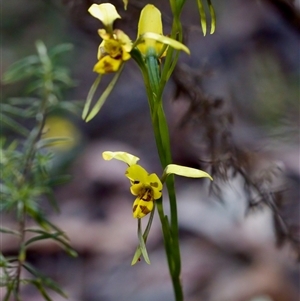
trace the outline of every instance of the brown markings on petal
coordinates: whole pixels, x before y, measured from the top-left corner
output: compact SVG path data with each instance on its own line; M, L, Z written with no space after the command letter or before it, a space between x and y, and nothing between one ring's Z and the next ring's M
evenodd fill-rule
M150 190L146 190L145 194L140 198L146 202L152 201L152 198L153 200L152 194Z
M153 187L157 188L158 187L158 183L156 182L152 183L151 181L150 185Z
M140 208L142 213L146 215L151 212L150 211L146 206L139 205L141 206L139 206Z
M126 169L125 174L128 174L128 171Z
M132 184L139 184L141 182L136 180L132 182L134 183Z
M135 212L137 207L137 205L134 205L133 208L133 212Z
M106 72L107 73L114 72L114 69L112 64L106 61L104 61L103 64L103 68Z

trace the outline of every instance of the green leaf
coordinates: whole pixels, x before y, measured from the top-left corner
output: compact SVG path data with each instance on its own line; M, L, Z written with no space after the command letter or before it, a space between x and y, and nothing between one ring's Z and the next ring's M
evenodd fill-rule
M0 232L7 234L11 234L13 235L20 236L20 235L19 231L14 230L4 227L0 227Z
M29 97L13 97L8 99L8 103L13 106L22 105L30 106L35 103L39 106L40 100L39 98Z
M7 301L11 300L10 298L14 288L15 287L14 282L10 282L12 283L8 283L6 286L7 290L6 289L6 293L4 297L3 301Z
M30 264L26 262L27 263L23 263L23 267L33 275L37 278L39 279L39 284L42 285L46 286L60 295L65 298L67 298L67 296L64 291L60 288L58 284L50 278L43 275Z
M6 72L4 73L2 81L4 84L8 84L16 82L32 76L32 75L36 73L38 66L39 60L38 56L34 55L31 55L12 64Z
M66 85L64 86L70 87L75 86L75 85L74 81L70 78L69 74L69 70L65 68L60 68L56 67L53 72L53 79L54 81L58 81L64 84Z
M2 183L0 183L0 192L3 196L3 194L5 195L9 195L11 192L10 188L6 185ZM4 158L1 158L2 157L4 156L0 153L0 164L1 162L2 164L1 160Z
M216 17L213 5L212 6L211 0L207 0L208 4L211 17L211 27L210 34L213 34L215 32L216 26Z
M47 198L49 202L49 203L57 213L60 213L60 209L55 197L53 190L50 188L45 190L45 195Z
M35 286L42 296L46 301L53 301L47 293L42 285L40 281L40 279L32 279L34 280L29 280L29 282Z
M43 74L49 74L52 70L52 64L48 55L48 52L46 47L43 41L39 40L38 39L35 43L36 48L38 53L39 59L42 64L43 68ZM49 79L45 80L48 81ZM46 82L45 83L46 85Z
M78 115L80 114L80 110L82 110L83 104L82 105L83 101L82 100L78 101L75 101L71 100L69 101L61 101L57 104L57 108L64 110L65 110L76 115Z
M77 257L78 255L76 251L72 248L68 242L69 240L65 233L63 232L56 226L45 219L41 222L40 217L38 222L45 231L37 229L28 228L26 231L30 232L34 232L40 234L28 240L25 245L27 246L32 243L36 241L47 239L52 239L56 241L62 246L64 247L64 251L69 255L73 257ZM49 232L49 226L56 231L57 232Z
M54 234L50 233L44 232L44 234L40 235L38 235L26 241L25 246L27 246L37 241L48 239L52 239L58 241L59 241L58 239L59 233L52 233Z
M36 94L40 95L44 88L45 83L42 77L43 76L39 76L39 78L33 81L32 81L26 85L25 93L28 95L32 94L36 92L37 92Z
M49 50L49 55L51 58L55 58L56 56L60 55L65 52L67 52L73 50L74 47L73 44L69 43L65 43L56 46Z
M201 26L203 33L204 37L206 35L207 27L206 20L206 16L204 8L201 0L197 0L198 7L200 15L200 18Z
M37 148L40 148L51 147L58 143L65 142L69 142L73 140L73 138L69 137L53 137L49 138L45 138L40 140L39 141L37 144Z
M6 125L7 127L11 129L17 133L22 135L23 136L27 137L29 135L29 131L23 126L17 122L13 119L3 114L0 114L0 119L2 123L2 125Z
M4 113L5 112L9 114L14 115L18 117L26 117L26 115L24 115L24 112L25 110L21 108L16 108L18 107L8 104L0 104L0 112Z

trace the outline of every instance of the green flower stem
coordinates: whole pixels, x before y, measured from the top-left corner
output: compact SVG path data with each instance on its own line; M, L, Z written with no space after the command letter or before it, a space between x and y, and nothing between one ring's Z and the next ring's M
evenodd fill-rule
M162 98L162 93L166 80L166 76L171 74L168 71L163 79L159 73L160 67L159 63L156 57L151 56L146 58L146 64L139 51L133 49L130 53L139 66L143 76L145 86L150 109L153 128L158 152L163 169L169 164L172 163L169 133L167 123L163 109ZM180 280L181 262L180 258L179 239L178 228L177 207L173 176L169 176L166 181L170 203L171 223L169 222L167 217L164 212L162 198L156 201L156 205L161 223L167 260L172 281L176 301L183 301L183 294ZM175 63L172 59L173 52L168 52L166 60L168 60L168 64Z
M157 207L162 226L166 253L169 269L171 275L176 301L180 301L183 300L183 295L180 280L181 261L180 257L179 236L178 226L177 207L174 180L174 176L167 177L166 183L168 191L170 204L170 216L171 218L170 223L164 213L162 202L162 200L157 201ZM148 93L152 122L158 151L163 170L167 165L172 163L169 132L167 123L163 108L162 100L161 83L160 75L158 71L160 67L158 59L152 56L146 58L147 71L151 89Z

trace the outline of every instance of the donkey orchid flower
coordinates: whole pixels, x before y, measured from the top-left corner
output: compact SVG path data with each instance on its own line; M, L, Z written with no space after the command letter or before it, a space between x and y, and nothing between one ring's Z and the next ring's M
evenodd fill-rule
M91 15L96 18L100 20L104 25L105 29L99 29L98 33L103 40L99 46L97 55L98 61L92 70L100 74L104 74L118 71L120 68L123 62L129 60L131 56L130 52L132 48L132 43L129 37L122 31L118 29L113 30L113 24L116 19L121 18L116 9L115 6L109 3L105 3L101 4L92 4L88 10Z
M144 168L137 164L139 158L125 152L104 152L102 157L106 160L117 159L123 161L129 165L125 172L125 176L129 179L131 184L130 191L136 198L133 204L133 218L142 218L153 210L154 205L154 201L160 198L162 194L161 191L163 186L160 180L157 175L153 173L149 174Z
M136 198L133 204L133 217L138 219L142 218L152 211L154 207L154 201L162 197L163 180L170 174L176 174L182 176L196 178L207 177L212 180L212 177L206 172L196 169L173 164L168 165L165 170L161 181L155 173L150 174L142 167L138 164L139 158L126 152L115 152L107 151L102 154L104 160L116 159L125 162L128 166L125 172L125 176L129 179L131 184L130 191Z
M189 54L191 54L189 50L186 46L179 42L173 39L163 35L163 27L162 23L161 12L154 5L148 4L142 9L140 17L138 27L138 35L137 39L142 41L136 45L140 52L145 56L150 55L154 55L159 58L165 55L164 51L165 45L171 46L175 49L184 51Z

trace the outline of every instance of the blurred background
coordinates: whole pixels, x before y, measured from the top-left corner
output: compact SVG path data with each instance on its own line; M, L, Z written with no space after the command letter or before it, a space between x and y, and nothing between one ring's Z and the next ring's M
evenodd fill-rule
M182 16L186 43L191 51L191 56L181 53L179 63L164 94L165 108L170 128L174 163L203 169L213 175L215 181L175 178L178 201L182 263L182 280L186 301L288 301L299 300L300 219L299 128L299 70L300 2L290 0L213 0L213 4L216 11L217 27L215 34L203 37L196 1L187 1ZM115 88L98 115L89 123L82 122L80 115L53 115L49 121L57 135L71 135L74 142L67 147L55 148L55 172L66 172L73 177L68 183L56 189L55 194L62 212L57 214L41 203L51 220L67 233L75 250L80 254L77 258L69 257L51 241L39 242L29 250L28 260L43 272L58 282L68 294L71 301L170 301L174 299L165 256L159 220L155 218L147 244L151 266L142 261L131 268L130 263L138 242L136 233L137 223L131 216L133 198L129 191L123 163L102 161L102 151L127 151L141 158L141 164L151 172L162 173L157 154L149 116L147 100L140 73L134 61L129 60ZM89 15L87 10L96 0L11 0L2 2L2 37L1 41L2 75L13 62L36 52L34 42L41 39L48 48L65 42L73 44L73 50L64 57L63 64L68 66L76 85L64 93L65 100L84 102L96 75L92 72L100 39L96 30L102 27L101 23ZM116 6L123 19L115 21L115 28L120 28L135 41L139 14L147 1L129 0L128 11L124 11L122 0L109 1ZM151 1L163 12L164 34L169 34L172 20L168 1ZM1 85L2 99L25 94L22 84ZM16 254L18 246L10 236L3 235L1 249L5 255ZM33 289L25 288L24 301L43 300ZM3 221L13 228L15 220L6 216ZM13 133L4 129L3 133L12 139ZM53 293L52 300L61 301L61 297ZM104 88L109 81L110 76L102 82Z

